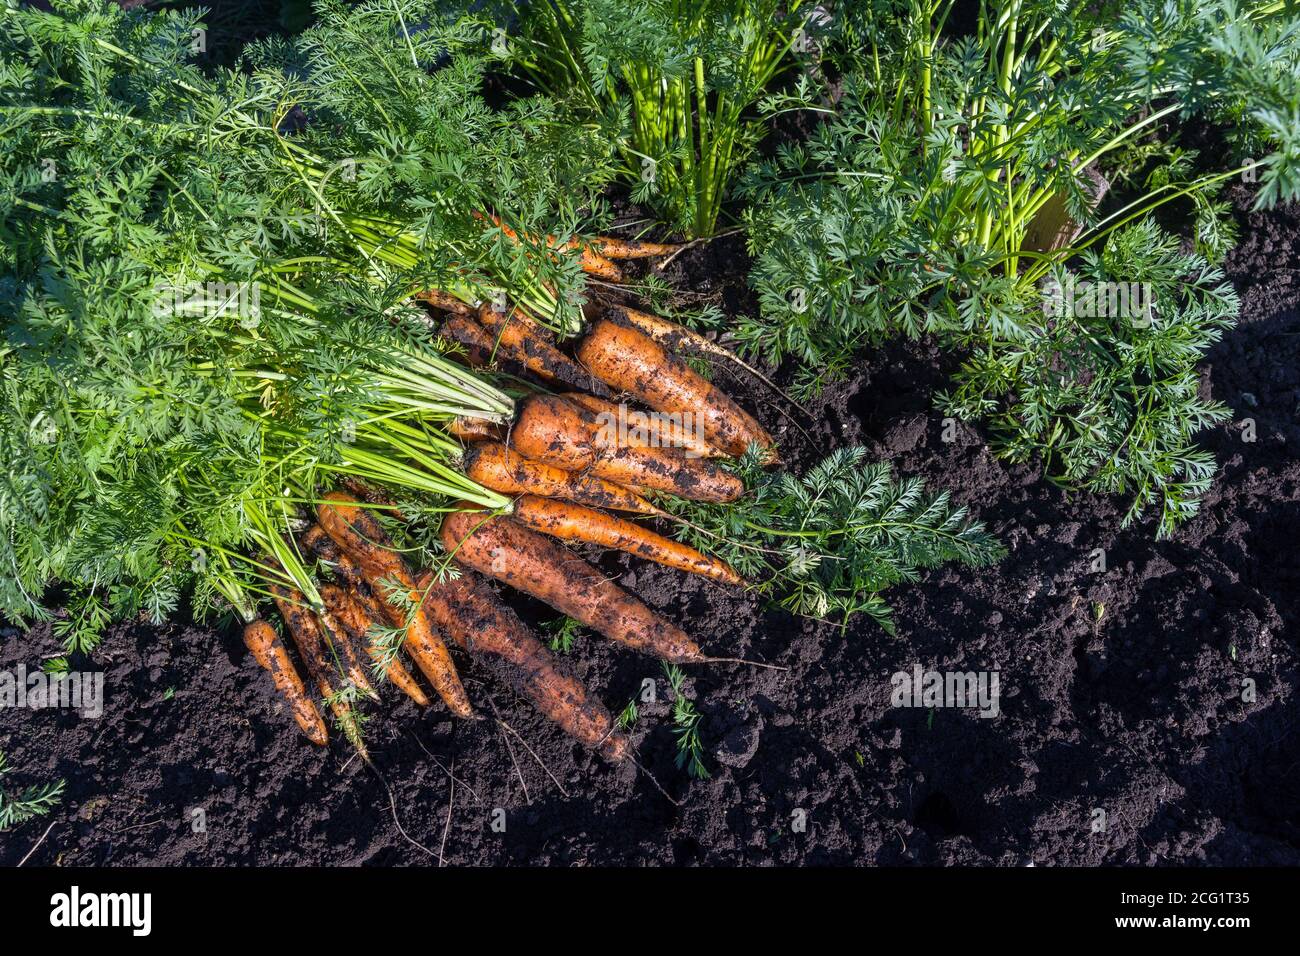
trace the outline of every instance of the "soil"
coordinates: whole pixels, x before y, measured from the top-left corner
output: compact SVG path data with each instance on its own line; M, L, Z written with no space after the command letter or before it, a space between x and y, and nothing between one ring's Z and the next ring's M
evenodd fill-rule
M577 674L614 711L654 683L632 735L639 764L615 768L567 738L472 662L461 662L478 709L501 718L469 724L390 696L367 725L374 772L338 740L324 750L306 744L233 629L135 623L114 628L95 655L72 666L105 674L105 714L95 719L60 710L0 710L0 746L12 768L6 790L63 777L67 787L55 812L0 834L0 864L60 865L209 864L930 864L1300 864L1297 623L1300 612L1300 311L1299 210L1251 213L1248 186L1233 190L1244 237L1226 267L1244 300L1241 320L1203 364L1206 391L1236 409L1234 422L1200 436L1223 468L1199 515L1171 541L1156 542L1150 522L1121 531L1122 501L1062 492L1029 466L1008 466L993 456L978 429L960 425L952 442L932 401L954 361L924 343L898 344L867 356L814 404L806 438L773 409L770 391L720 369L718 381L775 431L796 470L837 444L853 443L969 503L1011 549L1006 560L983 572L944 568L889 593L900 627L893 638L863 617L843 629L794 618L729 589L624 557L600 556L601 567L695 635L709 652L782 664L785 672L722 664L690 668L684 692L695 699L710 778L698 781L676 766L668 684L660 667L584 632L568 657ZM999 671L1002 712L990 720L971 710L890 707L891 674L921 669ZM735 312L750 308L743 243L735 237L690 250L669 269L672 280ZM0 629L0 670L33 669L60 649L48 624L25 634ZM514 594L509 601L534 623L556 616Z

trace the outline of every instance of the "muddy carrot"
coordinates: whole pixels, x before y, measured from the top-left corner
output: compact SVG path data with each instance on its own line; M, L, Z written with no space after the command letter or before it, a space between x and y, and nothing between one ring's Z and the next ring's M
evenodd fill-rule
M449 653L419 604L419 596L414 577L403 558L389 547L387 536L372 513L351 496L336 491L328 493L318 509L319 525L360 567L367 583L380 602L385 615L393 626L406 629L404 647L452 712L462 717L471 718L474 713ZM386 589L389 582L402 589L400 594L389 594ZM402 595L415 606L409 612L403 605Z
M344 673L359 690L374 699L378 699L378 694L366 673L362 658L364 648L362 643L354 640L326 602L325 607L317 612L317 618L322 628L323 633L328 635L338 657Z
M684 498L709 502L730 502L738 499L744 491L741 481L711 461L687 457L673 450L620 447L593 413L558 396L534 395L520 403L518 417L510 433L510 445L522 456L572 472L582 472L619 484L670 492Z
M332 572L352 587L365 587L365 577L361 567L334 542L319 524L314 524L300 536L303 547L329 566Z
M356 729L357 725L350 704L337 695L331 673L331 660L325 644L326 638L315 615L307 606L305 597L298 590L271 582L269 589L284 620L309 676L322 698L326 699L340 726L360 753L368 759L368 753Z
M425 302L439 309L471 318L474 314L474 308L454 295L437 289L426 289L416 294L415 298L420 301Z
M508 373L520 377L529 374L521 356L506 346L497 344L489 332L472 319L459 316L452 316L441 323L439 334L446 340L457 343L463 348L465 361L472 367L486 367L496 364Z
M710 357L724 359L738 366L757 379L791 405L811 417L811 413L767 376L738 356L735 352L684 326L660 316L642 311L620 304L616 304L603 308L591 307L591 318L598 318L603 311L616 317L616 321L631 325L652 339L670 354L679 355L688 352Z
M650 610L644 603L609 580L588 562L547 538L505 517L489 517L485 512L459 511L448 514L440 531L443 544L456 561L533 596L609 638L641 652L679 663L697 663L709 660L683 631Z
M584 237L581 241L586 243L594 250L607 259L631 259L654 258L670 255L682 248L678 245L628 240L604 236Z
M376 601L358 590L350 592L336 585L323 585L319 589L323 601L340 625L339 629L354 646L364 648L368 656L377 663L385 663L385 677L421 706L427 706L430 701L396 655L386 654L370 633L381 612Z
M487 488L507 495L528 494L564 499L586 505L648 515L664 516L663 512L641 496L617 484L587 475L576 474L542 463L526 459L510 448L497 442L479 442L464 454L463 465L466 476Z
M719 389L699 375L680 358L669 353L648 336L636 329L601 320L594 323L577 348L577 356L590 372L617 391L625 391L656 411L698 415L701 430L708 443L734 456L742 455L750 443L755 442L775 455L773 439L752 417Z
M616 763L628 755L628 740L618 732L608 710L589 694L581 682L566 672L517 615L499 599L487 585L467 572L455 579L437 583L427 571L419 579L420 588L426 594L425 605L438 627L487 669L516 690L568 734Z
M726 562L711 558L688 546L664 537L643 526L584 506L531 495L523 495L514 502L511 518L525 527L563 540L583 542L620 550L638 557L727 584L739 585L745 582Z
M313 743L324 746L328 740L327 728L314 701L308 695L303 682L290 659L287 650L272 626L261 618L247 624L243 631L243 639L257 664L272 675L274 686L289 703L295 720L302 731Z
M548 384L559 384L572 388L585 389L606 397L609 393L606 386L549 342L540 332L540 325L513 312L498 311L493 303L485 302L479 307L478 322L494 340L494 347L516 361L521 362L535 377Z
M696 417L677 413L645 412L589 394L575 392L562 394L565 399L580 405L598 416L602 426L608 428L611 423L615 425L618 443L632 447L680 449L690 456L713 458L725 455L704 440L695 426Z

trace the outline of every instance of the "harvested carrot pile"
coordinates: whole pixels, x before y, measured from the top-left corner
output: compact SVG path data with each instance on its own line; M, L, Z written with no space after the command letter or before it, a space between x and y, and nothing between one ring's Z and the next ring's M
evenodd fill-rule
M59 626L70 651L91 651L107 622L141 613L159 621L186 601L198 615L229 614L302 735L321 746L337 733L367 759L367 708L389 688L470 721L484 715L460 669L480 665L576 739L618 762L634 752L597 696L567 671L506 603L514 589L629 649L675 665L777 666L710 643L608 579L573 548L611 549L820 617L867 610L885 622L879 591L943 560L988 563L1000 549L965 511L889 478L852 494L840 460L812 475L818 494L775 498L782 457L771 429L799 412L785 397L766 410L743 407L710 377L714 362L763 378L720 342L650 304L648 277L683 245L614 234L604 194L621 169L617 148L599 128L561 122L556 102L532 96L498 109L481 93L491 65L472 14L450 22L424 0L321 7L319 23L290 42L250 47L239 70L198 70L190 59L197 14L129 12L95 0L76 0L47 9L8 8L0 25L3 60L4 295L14 317L0 345L5 483L0 486L0 529L16 557L0 569L0 611L21 622L50 616L42 596L56 583L70 613Z

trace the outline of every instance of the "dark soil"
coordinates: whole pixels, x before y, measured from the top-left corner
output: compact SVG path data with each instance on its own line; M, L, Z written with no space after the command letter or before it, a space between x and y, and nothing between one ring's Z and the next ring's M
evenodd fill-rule
M900 632L891 638L864 618L842 630L789 617L721 587L629 559L600 558L620 582L688 628L710 652L786 664L788 673L721 664L688 669L712 777L698 782L674 765L668 686L658 665L584 634L569 657L580 677L614 711L655 680L658 702L642 706L633 742L647 773L612 767L568 739L470 662L462 672L481 711L498 713L520 736L506 735L491 719L470 725L391 697L367 727L376 775L340 741L318 750L304 741L235 633L185 625L116 627L86 667L105 671L106 708L99 720L56 711L0 711L0 745L14 768L5 788L66 777L67 790L33 864L488 864L1300 864L1297 626L1300 622L1300 312L1300 260L1296 210L1241 214L1244 239L1227 266L1244 299L1242 320L1205 362L1206 389L1237 410L1234 423L1201 436L1224 468L1200 515L1172 541L1155 542L1150 524L1120 531L1121 501L1062 493L1030 468L1003 465L970 426L948 443L932 400L952 362L924 344L896 345L866 357L816 404L808 441L772 409L767 391L723 373L717 380L775 429L797 468L837 445L853 442L969 502L1011 548L1001 565L979 572L943 568L891 593ZM1001 716L982 720L973 710L890 708L890 674L922 669L1000 671ZM679 286L705 293L730 311L748 308L743 245L733 238L693 250L671 268ZM46 626L25 635L4 631L0 669L33 668L59 647ZM39 819L0 835L0 865L23 860L49 824ZM512 595L511 602L534 622L556 616ZM1106 571L1092 571L1096 549L1105 549ZM650 774L681 804L664 799Z

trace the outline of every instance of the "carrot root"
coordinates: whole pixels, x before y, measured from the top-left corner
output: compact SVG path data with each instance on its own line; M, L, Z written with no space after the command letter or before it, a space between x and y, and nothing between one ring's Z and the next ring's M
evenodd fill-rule
M421 609L419 593L414 576L402 558L388 546L387 536L373 515L354 498L338 491L328 493L318 510L319 525L360 567L367 584L378 599L382 610L392 626L406 629L406 638L403 645L451 711L458 716L469 719L476 716L446 647ZM388 581L403 589L401 594L385 593ZM411 602L414 608L408 612L404 602Z
M774 441L758 422L719 389L638 329L604 320L594 322L577 348L578 359L598 378L615 390L627 392L657 411L699 416L700 427L708 443L734 456L742 455L751 443L757 443L775 457Z
M590 506L656 516L666 515L640 495L624 487L602 479L568 472L556 467L527 459L505 445L495 442L482 442L471 447L464 456L463 465L466 475L477 483L502 494L533 494L546 497L563 499Z
M378 622L381 612L374 599L358 590L349 591L335 585L325 585L320 588L322 599L339 622L341 630L376 663L388 659L384 672L385 677L395 686L422 707L429 705L429 699L398 657L386 654L370 635L371 628Z
M328 741L327 728L314 701L308 695L303 682L289 657L287 650L273 628L265 620L257 619L247 624L243 631L243 641L259 666L271 674L275 688L288 702L295 720L302 732L313 743L324 747Z
M699 663L706 656L684 632L649 609L643 602L604 577L597 569L565 548L507 518L467 510L450 513L444 520L441 532L443 544L456 561L533 596L600 633L635 650L678 663Z
M739 574L725 562L711 558L688 546L671 540L637 524L583 506L525 494L515 501L511 518L525 527L567 541L579 541L619 550L667 566L705 577L724 584L739 585L744 583Z
M607 709L591 696L580 681L566 673L517 615L497 598L490 588L467 573L454 580L437 583L427 571L419 579L419 586L426 595L424 604L440 629L474 658L523 695L542 713L574 738L601 753L612 762L622 761L630 753L627 738L619 733Z
M669 492L687 499L710 502L736 501L744 492L742 481L710 461L686 456L673 450L617 446L602 438L599 418L588 410L556 396L534 395L520 403L518 417L510 433L510 445L522 456L571 472L583 472L618 484Z

